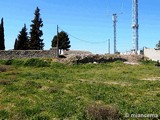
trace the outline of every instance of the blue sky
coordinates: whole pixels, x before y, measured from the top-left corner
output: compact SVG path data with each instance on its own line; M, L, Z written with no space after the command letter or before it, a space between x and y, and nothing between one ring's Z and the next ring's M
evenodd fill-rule
M56 35L56 27L57 25L71 36L69 36L71 43L71 49L76 50L85 50L90 51L94 53L99 53L99 54L108 52L108 45L107 40L110 39L111 41L111 51L113 54L113 32L112 13L118 13L123 12L123 14L118 14L117 31L117 50L121 52L129 51L132 47L132 31L131 27L132 17L132 0L24 0L0 0L0 18L4 17L5 37L5 43L6 49L13 49L15 39L19 33L25 22L29 33L31 21L34 17L34 12L37 6L40 8L41 17L44 25L42 29L44 34L43 37L45 45L44 49L51 49L51 41L54 35ZM160 38L160 9L159 11L160 0L153 0L155 1L147 0L139 0L139 47L141 50L144 46L154 48L156 44ZM96 44L85 42L80 40L83 40L93 42L101 42L103 43ZM74 36L80 39L75 39L73 36Z

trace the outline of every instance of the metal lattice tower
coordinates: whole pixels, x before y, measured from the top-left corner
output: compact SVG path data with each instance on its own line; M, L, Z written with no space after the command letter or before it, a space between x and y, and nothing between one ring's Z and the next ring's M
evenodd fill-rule
M132 10L133 8L132 13L132 26L133 34L132 32L133 36L132 35L133 43L133 49L137 55L138 47L139 47L138 44L138 36L139 38L138 34L138 30L139 26L138 21L138 0L132 0Z
M112 17L114 30L114 55L117 51L116 44L116 28L117 18L117 14L113 14Z

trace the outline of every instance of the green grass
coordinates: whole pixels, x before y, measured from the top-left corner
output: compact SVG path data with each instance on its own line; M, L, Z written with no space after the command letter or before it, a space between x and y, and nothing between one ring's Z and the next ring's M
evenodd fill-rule
M71 66L58 63L50 62L52 61L43 62L43 60L32 59L30 60L20 60L0 61L0 69L4 70L0 72L0 119L19 119L23 120L28 119L40 120L61 119L69 119L73 120L78 119L82 120L85 119L85 111L88 105L92 105L99 104L103 105L116 106L122 119L125 119L125 113L134 114L160 114L160 80L160 68L155 67L153 63L144 63L144 62L137 66L129 65L124 64L120 62L109 63L99 64L89 64L75 65ZM148 79L151 78L155 78L159 79L154 81L144 80L142 79Z

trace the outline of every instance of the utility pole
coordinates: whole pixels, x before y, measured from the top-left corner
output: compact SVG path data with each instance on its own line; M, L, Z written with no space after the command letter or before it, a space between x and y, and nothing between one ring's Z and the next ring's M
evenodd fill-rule
M110 39L108 39L108 54L110 54Z
M59 31L58 30L59 28L57 24L57 47L56 45L57 49L57 56L59 56Z
M114 30L114 55L117 51L116 44L116 28L117 18L117 14L116 13L112 15L113 24Z
M132 35L133 45L133 49L135 52L136 55L139 48L137 47L139 47L138 44L138 36L139 38L138 31L139 27L138 20L138 0L132 0L132 31L133 31Z
M59 28L57 24L57 48L60 48L58 47L59 45L59 34L58 36L59 32L58 30Z

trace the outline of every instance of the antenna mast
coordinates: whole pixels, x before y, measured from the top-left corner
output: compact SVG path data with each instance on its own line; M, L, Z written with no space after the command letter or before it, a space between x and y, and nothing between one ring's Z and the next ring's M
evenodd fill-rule
M114 30L114 55L117 51L116 44L116 28L117 18L117 14L113 14L112 17Z
M133 32L132 36L133 42L133 49L135 52L135 54L137 54L138 48L139 47L138 44L138 36L139 38L138 34L138 30L139 26L138 21L138 0L132 0L132 10L133 8L132 13L132 28Z

